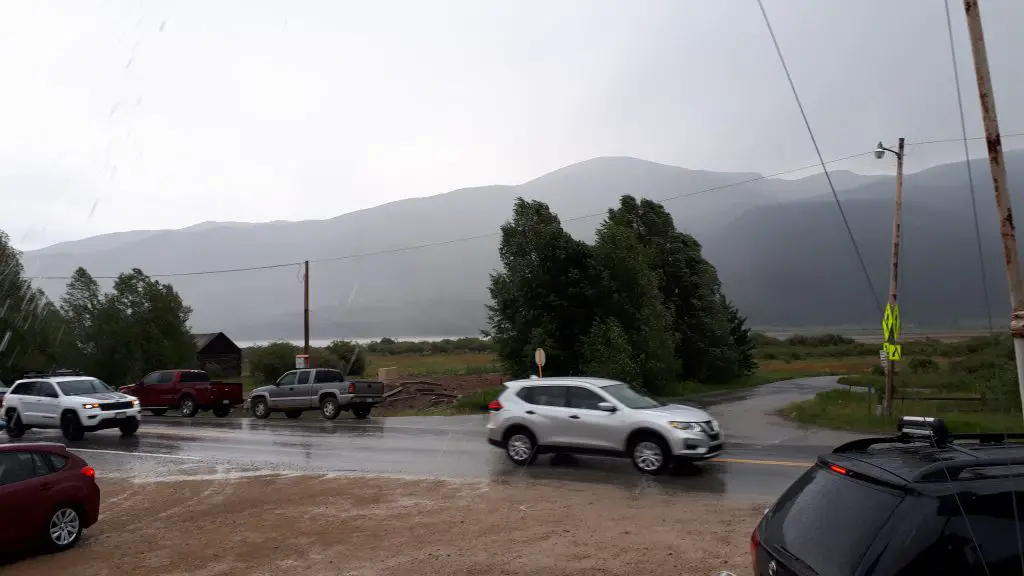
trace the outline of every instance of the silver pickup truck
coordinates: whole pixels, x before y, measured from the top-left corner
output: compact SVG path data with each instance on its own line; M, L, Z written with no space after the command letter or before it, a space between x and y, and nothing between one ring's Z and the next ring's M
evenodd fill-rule
M381 381L347 380L343 372L339 370L319 368L289 371L280 377L274 384L254 389L249 398L250 410L255 418L266 419L274 412L284 412L288 418L297 419L304 411L319 410L324 418L330 420L337 418L341 411L351 411L356 418L363 419L369 415L373 406L383 400L384 385Z

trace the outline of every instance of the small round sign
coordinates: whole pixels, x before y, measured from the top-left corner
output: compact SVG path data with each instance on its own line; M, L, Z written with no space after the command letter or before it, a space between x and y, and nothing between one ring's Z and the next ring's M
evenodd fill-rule
M541 348L537 348L535 351L535 361L538 367L543 367L546 361L546 356L545 351Z

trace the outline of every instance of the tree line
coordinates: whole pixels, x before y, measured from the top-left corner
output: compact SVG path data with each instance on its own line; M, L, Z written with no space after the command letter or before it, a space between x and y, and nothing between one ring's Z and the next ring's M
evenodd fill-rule
M20 252L11 245L9 235L0 230L0 380L9 383L29 372L47 371L60 368L78 369L114 385L136 380L149 371L166 367L192 367L196 361L196 347L187 325L192 311L170 285L154 280L137 268L117 276L109 291L103 291L97 281L83 267L75 270L59 303L54 303L26 277Z
M678 381L728 382L756 371L753 340L744 318L723 294L715 267L702 256L700 244L691 235L678 231L670 214L657 202L625 195L600 225L593 245L573 238L545 203L517 198L511 219L502 226L499 253L501 268L490 277L489 329L484 333L492 340L503 367L510 375L521 376L534 372L533 351L539 347L546 349L545 375L600 375L628 382L656 393L667 393Z

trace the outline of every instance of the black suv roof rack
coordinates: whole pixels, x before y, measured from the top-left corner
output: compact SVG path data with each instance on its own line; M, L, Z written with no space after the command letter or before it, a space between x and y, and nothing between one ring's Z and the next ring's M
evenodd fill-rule
M1024 433L972 433L950 434L943 420L934 418L906 416L899 419L898 428L899 434L895 436L858 439L838 446L831 453L840 454L864 451L872 446L882 444L907 444L922 443L939 448L949 449L963 455L965 457L929 464L923 467L912 476L911 481L955 480L966 470L986 467L1024 465L1024 454L990 457L955 443L959 441L974 441L982 445L998 445L1013 441L1024 441Z

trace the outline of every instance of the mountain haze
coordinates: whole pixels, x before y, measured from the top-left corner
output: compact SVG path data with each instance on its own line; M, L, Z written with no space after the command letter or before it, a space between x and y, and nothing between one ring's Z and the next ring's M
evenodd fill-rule
M772 178L729 186L758 178L759 174L698 171L622 157L604 157L571 165L520 185L501 185L462 189L430 197L403 200L323 220L253 224L207 222L181 230L121 232L57 245L25 253L25 269L38 276L67 276L80 265L96 276L112 276L136 266L151 274L245 268L310 260L312 335L313 339L468 335L486 326L487 274L497 267L498 228L509 216L516 196L547 202L574 236L590 241L598 224L623 193L663 200L679 228L692 234L705 246L705 254L718 269L726 292L754 326L789 327L879 324L879 316L822 173L795 180ZM983 323L985 318L965 164L956 162L905 176L904 243L900 298L904 326L948 326ZM196 332L225 331L237 340L294 339L302 335L302 288L299 265L260 270L167 278L194 309L192 324ZM884 303L890 250L893 178L838 171L831 174L869 270L878 299ZM1004 323L1008 299L987 160L973 161L991 304L998 323ZM1018 206L1024 179L1024 153L1007 152L1010 182ZM38 280L52 298L60 297L65 280Z

